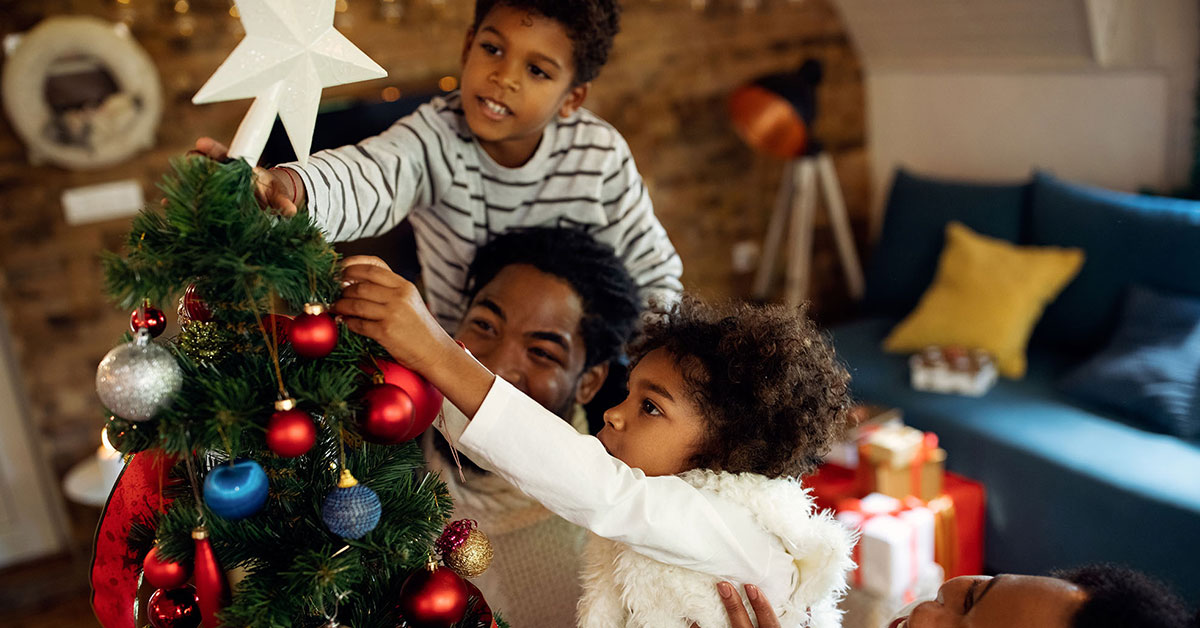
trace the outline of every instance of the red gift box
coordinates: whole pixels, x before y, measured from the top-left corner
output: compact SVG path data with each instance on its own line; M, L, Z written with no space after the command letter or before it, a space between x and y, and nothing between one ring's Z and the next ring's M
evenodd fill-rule
M945 503L938 504L938 500L931 500L930 507L942 515L938 524L943 528L938 535L944 541L952 534L952 547L946 547L940 554L938 562L946 569L946 579L962 575L976 575L983 572L984 531L986 494L984 486L980 483L947 471L944 480L944 494L953 504L951 522L945 517ZM816 505L820 508L833 510L840 500L863 497L858 492L855 471L831 464L824 464L812 475L804 478L804 485L811 489ZM947 523L951 523L952 531L945 529Z

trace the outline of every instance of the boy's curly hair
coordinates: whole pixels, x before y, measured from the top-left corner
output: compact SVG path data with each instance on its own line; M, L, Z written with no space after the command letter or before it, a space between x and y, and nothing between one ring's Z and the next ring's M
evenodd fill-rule
M707 425L705 438L691 462L697 468L711 468L733 473L752 472L770 477L797 476L811 472L845 430L850 406L849 374L836 358L833 348L803 309L733 303L709 305L688 296L666 313L648 320L642 333L629 350L635 363L655 349L664 348L676 363Z
M565 28L573 44L575 75L574 83L578 85L593 80L607 61L615 35L619 32L620 9L617 0L476 0L475 15L473 27L476 31L493 8L500 5L530 11L561 23Z

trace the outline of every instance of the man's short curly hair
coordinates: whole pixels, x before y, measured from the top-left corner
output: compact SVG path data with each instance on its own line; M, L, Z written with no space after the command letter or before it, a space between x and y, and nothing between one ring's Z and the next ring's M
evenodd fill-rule
M691 462L696 467L735 472L754 472L771 477L798 476L811 471L845 430L850 406L849 374L839 362L830 343L807 316L804 309L731 303L712 305L687 297L663 315L647 320L644 331L629 349L635 363L653 350L664 348L676 363L707 425L705 438Z
M501 5L521 10L527 10L558 22L564 26L573 44L573 59L575 67L575 85L593 81L607 61L615 36L619 31L620 8L617 0L476 0L473 28L477 30L493 8Z
M578 230L565 228L534 227L507 231L479 249L468 270L467 297L472 299L506 267L515 264L526 264L566 281L581 299L584 311L580 326L586 350L586 367L607 362L618 356L633 334L641 308L641 301L634 281L611 247Z
M1111 564L1097 564L1070 570L1055 572L1052 576L1076 584L1086 592L1088 596L1072 619L1071 628L1182 628L1200 625L1200 617L1193 617L1182 601L1163 583L1141 572Z

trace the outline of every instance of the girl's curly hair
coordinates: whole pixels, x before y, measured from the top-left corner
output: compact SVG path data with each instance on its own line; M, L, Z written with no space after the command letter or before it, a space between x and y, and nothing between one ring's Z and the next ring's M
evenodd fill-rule
M489 12L496 6L506 6L520 10L527 10L563 24L573 44L573 59L575 67L575 85L593 81L607 61L615 36L619 30L620 7L617 0L476 0L473 28L478 29Z
M757 306L740 303L706 304L687 296L667 312L650 318L629 352L634 364L655 349L665 349L674 360L707 426L704 440L691 462L698 468L716 469L733 473L752 472L770 477L798 476L812 471L846 428L851 403L848 372L837 359L832 346L806 314L806 308L795 309L777 305Z

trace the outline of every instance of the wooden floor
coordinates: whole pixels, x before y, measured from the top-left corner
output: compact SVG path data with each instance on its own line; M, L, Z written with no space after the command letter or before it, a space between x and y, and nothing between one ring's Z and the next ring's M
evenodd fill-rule
M100 625L91 611L88 572L91 556L91 545L100 510L68 503L69 531L68 548L60 554L0 570L0 626L26 628L94 628Z
M87 578L87 559L62 555L0 571L0 626L28 628L58 628L95 627L99 625L90 608L90 589Z

